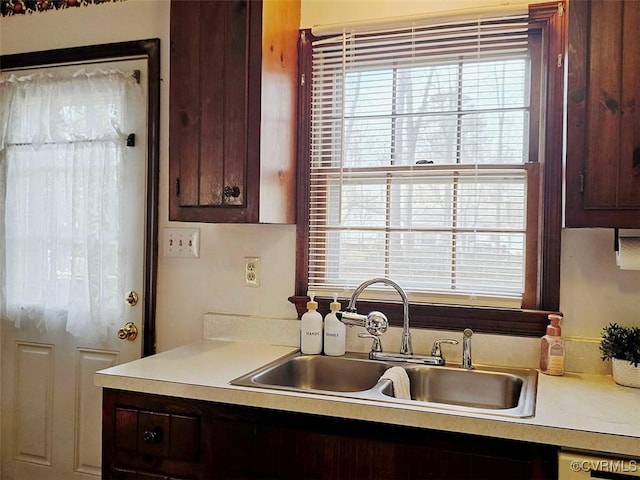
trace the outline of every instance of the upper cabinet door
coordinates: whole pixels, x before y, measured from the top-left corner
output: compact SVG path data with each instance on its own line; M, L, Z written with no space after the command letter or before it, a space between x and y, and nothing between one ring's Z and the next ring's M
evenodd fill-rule
M590 1L573 1L569 3L568 103L566 185L566 227L611 227L634 228L640 227L640 80L640 35L636 32L640 21L640 3L632 0L594 0Z
M171 0L170 45L169 219L178 221L254 223L294 223L295 192L293 180L295 176L295 109L297 94L297 35L300 6L298 0L219 0ZM276 71L265 69L274 55L279 59ZM278 116L278 125L264 120L271 115ZM279 84L273 96L270 88L275 78Z

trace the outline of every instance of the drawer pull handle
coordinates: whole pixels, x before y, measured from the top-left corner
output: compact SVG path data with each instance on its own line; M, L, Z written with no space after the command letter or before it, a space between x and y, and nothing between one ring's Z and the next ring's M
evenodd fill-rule
M162 437L161 431L157 430L149 431L151 430L146 430L143 434L143 441L146 443L158 443L161 441Z

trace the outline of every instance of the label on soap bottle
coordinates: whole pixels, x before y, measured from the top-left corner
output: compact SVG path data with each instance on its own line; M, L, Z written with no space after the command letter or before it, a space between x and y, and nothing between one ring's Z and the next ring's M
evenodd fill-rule
M564 357L560 355L549 355L549 362L548 369L547 373L551 374L560 375L564 373Z
M543 373L551 375L564 375L564 345L562 340L554 340L553 337L543 337L541 344L540 369Z

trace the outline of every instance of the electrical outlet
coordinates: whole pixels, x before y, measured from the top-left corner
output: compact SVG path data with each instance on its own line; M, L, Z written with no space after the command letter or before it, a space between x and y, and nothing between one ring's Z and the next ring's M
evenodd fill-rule
M260 257L245 257L245 286L258 287L260 284Z
M199 229L187 228L164 228L163 249L165 258L166 257L199 258L199 238L200 234Z

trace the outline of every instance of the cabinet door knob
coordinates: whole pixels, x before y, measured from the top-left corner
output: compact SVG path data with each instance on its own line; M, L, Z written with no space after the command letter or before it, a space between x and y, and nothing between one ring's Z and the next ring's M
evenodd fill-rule
M144 431L143 436L143 441L146 443L157 443L161 441L161 431L156 429L157 430L148 430Z
M228 198L228 197L232 197L236 198L239 197L240 193L240 188L237 186L225 186L223 189L223 195Z

